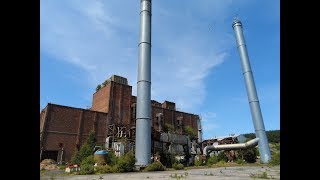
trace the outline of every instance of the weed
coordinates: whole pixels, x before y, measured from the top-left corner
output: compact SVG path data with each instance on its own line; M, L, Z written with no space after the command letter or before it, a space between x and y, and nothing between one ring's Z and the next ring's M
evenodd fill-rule
M204 175L207 176L213 176L215 175L211 172L209 173L205 172Z
M250 173L249 177L250 175L250 177L255 179L256 178L266 179L270 179L268 176L266 171L261 174L258 174Z
M181 178L185 178L187 177L182 174L177 174L176 172L173 176L171 173L170 177L173 178L177 178L175 179L180 180Z

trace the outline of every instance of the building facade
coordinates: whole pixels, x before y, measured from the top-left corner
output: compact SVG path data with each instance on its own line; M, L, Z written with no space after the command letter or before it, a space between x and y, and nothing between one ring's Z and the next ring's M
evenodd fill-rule
M135 133L136 97L132 95L132 86L128 85L127 79L119 76L114 75L103 83L102 87L98 89L93 95L92 108L85 109L70 107L50 103L40 112L40 160L47 158L51 158L60 162L69 162L74 152L78 150L85 141L88 135L91 131L95 132L97 139L97 143L109 148L117 149L113 144L121 139L126 139L129 145L121 149L134 149ZM151 124L152 132L152 153L162 151L162 143L159 143L162 133L172 133L178 136L184 135L190 137L190 129L192 129L195 135L190 138L196 141L201 136L200 119L198 115L179 111L176 110L175 103L167 101L162 103L152 100Z

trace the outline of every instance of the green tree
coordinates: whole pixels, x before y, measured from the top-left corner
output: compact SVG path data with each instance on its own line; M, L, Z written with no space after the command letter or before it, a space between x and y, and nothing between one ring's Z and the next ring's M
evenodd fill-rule
M71 159L71 162L74 164L80 164L84 158L89 157L87 156L93 155L94 151L95 144L96 140L95 136L95 132L90 132L86 141L80 148L80 150L74 153Z
M186 126L184 127L184 131L188 136L189 134L190 139L194 139L196 137L196 133L194 129L190 126Z
M280 130L269 130L271 131L266 131L266 133L269 143L279 143L280 141ZM245 137L249 139L247 140L250 140L256 138L256 137L255 133L247 133L249 134L244 134Z
M91 131L88 136L87 140L86 141L86 145L87 143L92 150L93 150L96 144L96 136L94 131Z

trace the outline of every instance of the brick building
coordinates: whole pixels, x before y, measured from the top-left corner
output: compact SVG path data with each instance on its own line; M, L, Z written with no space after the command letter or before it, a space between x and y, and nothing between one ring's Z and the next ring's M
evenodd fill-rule
M95 132L97 139L97 143L104 145L111 148L111 142L115 142L120 138L124 137L133 144L132 150L134 146L135 134L136 98L132 93L132 86L128 85L127 79L119 76L114 75L103 84L103 86L93 94L92 108L84 109L64 106L50 103L40 112L40 160L47 158L51 158L60 161L69 162L73 153L84 143L88 135L91 131ZM152 152L155 152L155 141L160 140L160 133L164 132L173 131L175 134L186 135L185 127L189 126L195 131L195 140L199 137L198 133L200 120L198 115L177 111L173 102L166 101L162 103L152 100L152 120L151 124L152 128Z

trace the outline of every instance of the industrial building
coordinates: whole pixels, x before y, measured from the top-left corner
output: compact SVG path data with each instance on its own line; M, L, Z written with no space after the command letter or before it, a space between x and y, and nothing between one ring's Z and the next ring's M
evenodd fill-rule
M114 75L103 83L102 87L93 94L93 99L91 108L84 109L48 103L46 107L40 112L40 160L48 158L56 160L58 162L69 162L74 152L78 150L85 141L90 132L94 131L96 135L97 143L115 151L116 155L120 155L129 150L134 150L135 145L136 123L136 105L137 97L132 95L132 86L129 85L126 78ZM176 109L175 103L167 101L161 103L151 99L151 153L189 155L201 154L199 143L202 135L199 115L178 111ZM120 140L126 138L126 143ZM190 133L191 128L194 134Z
M161 103L151 99L151 0L141 0L140 19L140 30L138 68L137 97L132 96L132 88L128 83L127 79L119 76L114 75L100 86L93 95L92 107L87 109L75 108L53 104L49 104L40 112L40 160L47 158L54 159L61 163L70 161L73 153L80 148L88 135L91 131L95 132L98 143L103 145L108 149L115 151L116 155L120 155L129 150L135 150L136 166L144 167L150 164L152 155L157 153L162 155L166 159L167 155L174 154L184 158L187 166L192 163L196 155L202 154L207 157L212 151L226 151L253 148L259 143L259 151L262 163L268 163L271 157L258 98L250 65L244 38L242 31L242 23L237 19L234 20L232 26L236 36L237 47L239 52L244 77L254 126L257 138L244 143L238 143L235 138L228 139L222 143L218 141L207 141L202 144L202 134L200 117L198 115L177 111L174 102L170 102L166 101Z

